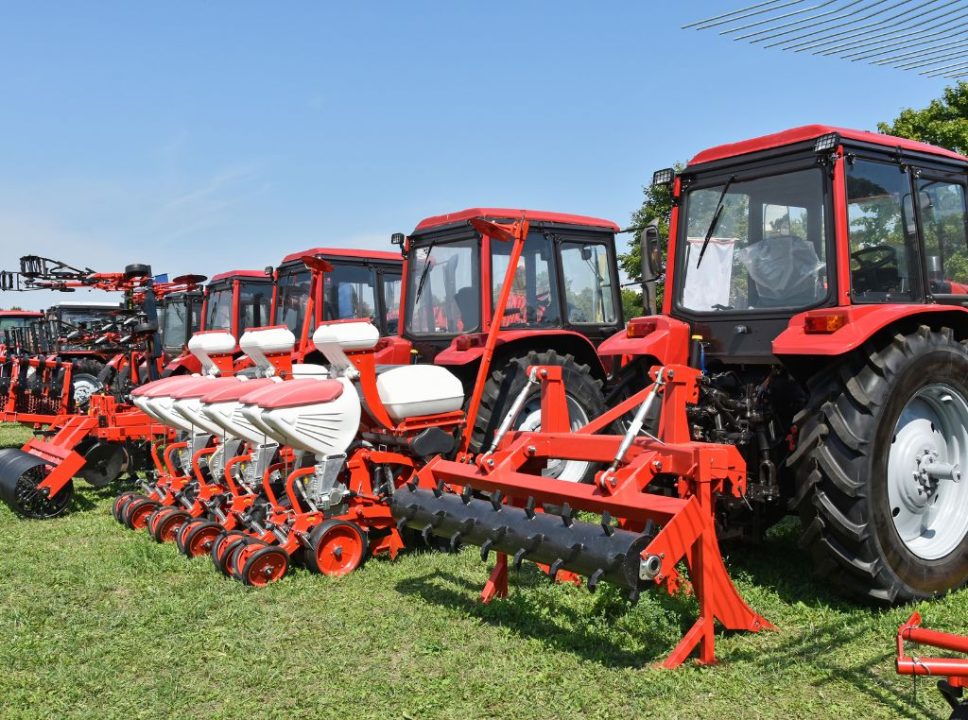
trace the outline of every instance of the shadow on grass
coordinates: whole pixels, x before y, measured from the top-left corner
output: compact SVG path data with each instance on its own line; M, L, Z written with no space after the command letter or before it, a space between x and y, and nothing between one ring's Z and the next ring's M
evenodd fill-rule
M493 626L506 628L520 636L539 640L555 650L568 652L607 667L618 668L641 666L660 661L671 651L670 639L677 631L684 632L695 619L696 605L691 599L657 593L649 595L648 602L661 608L657 622L644 628L637 628L635 645L644 645L642 651L619 647L603 623L589 622L590 617L605 618L610 622L627 615L632 606L615 588L602 587L596 596L591 613L570 607L555 597L529 591L538 585L549 582L543 574L531 567L512 574L512 586L508 598L485 605L478 599L483 583L474 583L450 573L438 571L399 581L396 587L402 594L419 596L426 602L454 609ZM683 618L682 627L677 629L661 622L671 614Z

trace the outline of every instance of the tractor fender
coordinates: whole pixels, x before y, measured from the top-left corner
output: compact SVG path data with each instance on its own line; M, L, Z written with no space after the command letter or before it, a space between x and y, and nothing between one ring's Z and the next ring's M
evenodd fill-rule
M560 354L571 354L579 364L588 364L593 376L604 380L606 373L602 362L592 342L585 336L577 332L558 328L545 330L524 329L502 331L498 336L495 351L495 360L533 350L538 351L554 350ZM483 355L486 333L455 337L449 346L438 354L434 360L434 364L455 368L466 368L479 363Z
M196 374L201 372L201 365L198 359L193 355L186 351L166 364L162 373L162 377L168 377L173 375L190 374Z
M605 340L598 348L599 355L604 357L613 356L637 357L646 356L654 358L657 364L664 365L678 364L683 365L688 364L691 327L686 323L664 315L656 315L633 319L625 328ZM633 327L633 337L629 336L629 327Z
M876 334L898 324L913 324L944 325L952 328L958 338L968 337L968 309L959 306L935 304L871 304L818 309L802 312L792 317L787 328L772 341L772 351L775 356L839 356L856 349ZM832 319L839 328L831 332L807 332L806 325L810 321Z

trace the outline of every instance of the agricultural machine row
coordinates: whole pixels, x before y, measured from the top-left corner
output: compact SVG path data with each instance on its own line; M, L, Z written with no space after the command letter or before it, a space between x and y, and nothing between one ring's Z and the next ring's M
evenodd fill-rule
M714 624L753 632L771 626L738 595L718 551L721 538L757 539L785 515L798 513L818 576L840 591L874 602L894 603L934 597L968 582L968 372L967 158L929 145L860 131L808 126L702 152L681 171L659 171L653 181L669 185L673 199L667 247L651 226L640 237L645 283L664 282L663 307L623 322L613 223L583 216L517 210L475 209L426 219L409 236L393 235L404 260L389 254L361 259L361 251L307 251L289 256L272 275L237 273L229 285L216 275L207 289L202 326L166 378L131 387L109 416L99 394L89 400L108 421L73 415L52 438L0 455L0 489L6 501L25 514L55 515L67 507L59 497L83 463L74 435L112 431L137 417L152 461L139 489L120 494L113 508L118 521L176 543L189 556L208 554L220 571L255 586L279 580L295 562L332 576L350 572L369 554L395 557L413 538L452 549L471 544L497 560L481 595L485 601L508 594L508 568L533 561L556 580L619 586L633 599L649 588L696 594L700 616L665 663L672 668L696 651L701 662L713 661Z

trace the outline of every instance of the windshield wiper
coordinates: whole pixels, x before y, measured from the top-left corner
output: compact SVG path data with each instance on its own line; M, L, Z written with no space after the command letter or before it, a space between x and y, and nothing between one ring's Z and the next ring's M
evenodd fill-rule
M696 267L698 270L711 238L718 224L724 208L724 199L728 190L736 176L731 176L724 185L718 200L716 209L712 219L704 237L703 243L701 247Z
M427 252L425 264L420 276L416 290L413 305L413 307L416 307L422 294L431 266L431 257L432 251L437 241L432 241L427 247Z

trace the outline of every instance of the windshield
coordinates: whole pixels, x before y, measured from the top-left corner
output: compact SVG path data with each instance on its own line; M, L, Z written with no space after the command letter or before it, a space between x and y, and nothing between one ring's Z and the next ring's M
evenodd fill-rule
M386 333L392 335L397 334L399 329L400 297L402 281L402 276L399 274L393 274L386 271L382 274L383 302L386 314Z
M38 319L35 317L23 317L8 316L4 317L0 317L0 331L9 330L16 328L28 327L33 321Z
M554 251L551 237L540 231L535 231L528 234L516 268L501 327L555 326L560 323L557 281L553 259ZM496 305L506 276L513 243L491 241L491 254L492 302Z
M693 189L686 194L683 225L685 230L679 233L677 268L681 268L678 304L687 311L710 312L805 308L819 303L827 296L826 251L826 209L823 172L819 167L744 181L734 178L716 186Z
M478 282L478 238L468 238L463 240L437 244L432 243L413 249L408 267L407 316L410 331L419 334L455 334L477 330L480 326L480 292Z
M231 284L209 289L207 303L207 310L205 318L205 330L224 330L231 331L233 293Z
M311 274L307 267L302 268L281 274L278 279L277 302L273 324L280 325L286 325L296 338L300 338L304 316L310 290Z
M375 319L376 306L375 285L375 272L371 267L339 264L334 262L332 272L326 273L324 281L324 294L323 307L325 321L356 318Z
M272 287L272 283L268 281L255 281L248 280L240 282L239 295L239 321L241 326L238 330L240 334L251 328L266 326L269 322L270 318Z
M59 308L59 318L61 322L76 327L87 327L107 321L117 314L118 308L110 307L112 308Z
M168 303L159 312L162 331L163 345L166 350L177 352L182 349L193 331L198 328L200 317L200 308L198 303L191 300L179 299L179 300Z

